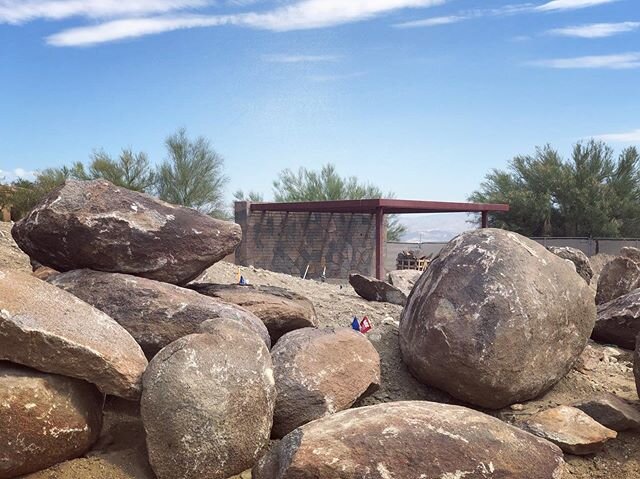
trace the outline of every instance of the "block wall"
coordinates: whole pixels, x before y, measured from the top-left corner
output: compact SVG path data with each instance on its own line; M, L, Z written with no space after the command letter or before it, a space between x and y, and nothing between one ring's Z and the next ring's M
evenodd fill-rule
M326 278L347 278L352 271L367 275L375 276L375 216L368 214L330 213L251 212L249 202L238 202L235 206L235 221L242 227L243 237L242 243L236 251L236 264L251 266L302 277L309 265L308 278L319 278L326 267Z

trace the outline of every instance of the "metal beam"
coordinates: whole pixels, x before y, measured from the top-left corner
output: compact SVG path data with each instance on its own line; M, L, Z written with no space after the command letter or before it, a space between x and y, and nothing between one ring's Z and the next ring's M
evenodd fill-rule
M384 222L384 208L380 207L376 209L376 256L375 260L376 264L376 279L383 280L384 271L383 264L384 252L383 248L384 248L385 231Z

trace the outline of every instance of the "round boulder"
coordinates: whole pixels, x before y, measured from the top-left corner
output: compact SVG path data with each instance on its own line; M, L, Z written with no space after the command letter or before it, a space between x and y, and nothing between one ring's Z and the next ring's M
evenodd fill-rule
M450 242L416 284L401 317L400 328L400 346L404 361L415 376L424 383L444 390L456 398L482 407L497 409L536 397L558 382L570 369L585 347L596 320L596 308L592 290L575 272L573 266L548 251L537 243L515 233L494 229L484 229L463 234Z
M209 322L206 334L195 334L181 338L163 349L151 362L144 376L141 412L151 466L159 479L194 479L199 478L224 479L252 468L269 441L276 395L271 358L268 349L258 335L234 321L224 320Z
M234 223L218 220L189 208L174 206L145 194L131 191L104 180L86 181L67 180L65 184L55 190L43 200L24 218L13 226L12 235L21 249L38 262L62 272L76 269L87 268L103 271L125 273L176 284L185 284L196 278L207 268L235 250L241 239L241 228Z
M302 425L319 418L351 407L358 398L377 389L380 383L380 359L377 351L365 336L358 332L348 329L320 329L306 328L291 332L282 337L272 351L276 385L278 394L276 404L272 437L280 438Z
M99 436L102 424L102 411L104 396L92 385L83 381L62 376L44 373L10 363L0 361L0 479L12 478L47 468L61 462L81 456L92 446Z
M344 411L308 424L289 434L263 458L253 471L253 479L310 479L329 478L352 479L405 479L412 478L447 479L478 478L557 479L561 477L564 464L562 451L551 443L518 429L490 416L466 408L422 401L387 403Z
M589 285L594 274L589 258L587 257L585 253L578 249L569 247L554 247L552 246L547 248L549 251L563 259L570 261L575 265L576 271Z
M629 293L640 286L640 265L630 258L624 257L616 257L604 266L598 281L596 299L596 304L603 304L614 300L624 295Z

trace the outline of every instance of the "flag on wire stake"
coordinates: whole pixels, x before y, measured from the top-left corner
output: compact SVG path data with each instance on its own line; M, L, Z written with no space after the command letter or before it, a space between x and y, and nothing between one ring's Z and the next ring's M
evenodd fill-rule
M354 317L352 323L351 322L351 327L356 331L360 331L360 323L357 317Z
M370 320L365 316L360 323L359 328L360 332L364 334L371 330L372 326Z

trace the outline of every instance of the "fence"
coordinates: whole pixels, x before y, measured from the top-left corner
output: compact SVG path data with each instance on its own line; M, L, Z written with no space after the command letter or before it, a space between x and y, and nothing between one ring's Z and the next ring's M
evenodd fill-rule
M578 249L584 252L589 257L599 254L617 255L622 248L630 246L640 248L640 238L634 238L623 239L617 238L585 238L536 237L530 238L546 247L552 246L561 247L570 247ZM397 255L404 251L419 251L423 256L436 255L448 243L419 243L397 242L387 242L386 245L384 266L387 272L395 270Z

